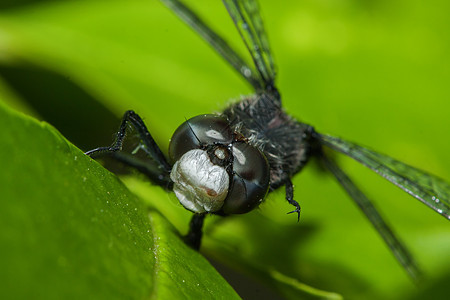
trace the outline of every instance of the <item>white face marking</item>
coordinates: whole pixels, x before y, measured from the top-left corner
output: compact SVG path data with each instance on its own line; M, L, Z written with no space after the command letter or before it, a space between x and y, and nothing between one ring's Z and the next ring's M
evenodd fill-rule
M220 210L228 193L229 181L229 176L225 169L213 164L210 160L207 152L196 148L196 150L191 150L184 154L173 166L170 176L174 184L173 190L182 205L187 209L195 213L214 212Z
M238 161L240 165L245 165L246 161L246 158L244 154L238 149L234 147L233 148L233 154L234 158Z
M214 138L214 139L223 141L224 140L226 139L224 138L223 134L218 131L210 129L211 130L206 131L205 134L208 137Z
M218 158L222 160L225 159L226 156L224 150L219 148L214 151L214 155Z

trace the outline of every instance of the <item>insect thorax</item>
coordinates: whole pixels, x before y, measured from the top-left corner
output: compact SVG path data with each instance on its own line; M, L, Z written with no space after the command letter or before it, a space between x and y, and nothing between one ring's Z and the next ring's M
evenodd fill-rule
M243 135L251 145L258 147L265 155L268 160L270 167L270 189L273 190L284 184L286 180L299 171L306 163L310 155L311 146L308 140L313 130L311 126L299 122L284 112L281 106L281 102L273 96L269 94L259 94L247 96L240 101L232 104L224 110L223 114L227 117L231 125L235 131Z

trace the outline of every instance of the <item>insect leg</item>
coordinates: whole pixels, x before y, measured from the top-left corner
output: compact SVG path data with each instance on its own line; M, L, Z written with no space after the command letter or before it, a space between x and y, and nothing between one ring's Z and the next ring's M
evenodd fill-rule
M289 178L286 182L285 186L286 194L286 200L287 200L289 204L293 205L296 209L292 211L287 213L287 214L296 213L298 214L298 220L299 222L301 208L298 202L293 199L293 197L294 191L292 182Z
M201 244L203 223L204 223L205 214L194 214L192 218L191 219L189 226L189 230L187 234L184 238L185 242L195 250L199 250Z
M322 153L321 157L325 165L336 178L341 185L351 197L366 216L384 240L398 261L403 267L414 281L418 282L421 276L421 272L410 252L396 236L388 225L383 219L373 204L356 186L346 174L339 168L335 162Z
M85 154L90 156L94 156L97 154L112 152L116 152L121 151L124 140L126 135L127 125L129 123L136 129L139 135L144 147L143 148L155 161L167 171L171 171L171 166L167 161L165 157L153 138L149 132L145 124L138 114L131 110L128 110L124 115L118 132L116 136L116 139L112 146L106 147L100 147L86 152Z
M167 189L170 189L172 184L169 175L171 167L160 149L149 132L141 118L135 112L130 110L125 113L116 136L115 142L110 147L100 147L86 152L85 154L94 157L103 156L107 155L123 163L136 169L146 175L155 183ZM157 167L153 167L129 155L120 152L122 148L126 134L128 124L132 125L138 133L143 145L142 149L156 162Z

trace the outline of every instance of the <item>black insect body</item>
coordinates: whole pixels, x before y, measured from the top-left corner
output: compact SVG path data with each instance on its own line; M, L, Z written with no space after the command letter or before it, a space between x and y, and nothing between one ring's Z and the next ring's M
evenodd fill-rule
M223 1L251 55L255 68L251 67L194 13L178 0L161 0L196 31L254 87L256 93L232 104L219 115L201 115L185 121L174 133L169 148L169 161L164 155L154 140L140 117L132 111L126 111L114 144L109 147L101 147L85 153L92 156L108 155L144 173L156 184L173 191L183 206L194 213L186 239L187 243L196 248L200 247L204 217L208 214L226 215L247 213L259 205L268 193L285 185L286 200L296 208L292 212L300 213L300 206L294 199L291 178L303 168L311 156L317 157L334 176L360 208L382 237L395 256L412 278L417 279L420 272L409 252L395 235L366 196L357 188L351 180L322 149L327 147L351 157L379 174L448 219L450 208L450 185L441 179L381 154L349 142L316 132L311 126L297 121L283 111L280 96L274 84L275 78L274 65L256 1L252 0L227 0ZM134 127L142 141L140 146L153 160L153 164L145 164L121 151L128 123Z
M298 122L283 111L281 107L281 102L279 98L275 98L272 94L265 93L248 97L239 102L228 107L223 113L228 119L233 129L241 134L264 153L270 165L270 190L274 190L283 185L306 164L311 153L313 128L311 126Z

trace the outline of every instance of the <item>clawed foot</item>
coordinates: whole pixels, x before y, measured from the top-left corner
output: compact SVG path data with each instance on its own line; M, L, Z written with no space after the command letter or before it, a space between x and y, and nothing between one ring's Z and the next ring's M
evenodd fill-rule
M300 214L301 210L300 205L297 203L296 203L293 205L297 208L296 209L287 213L288 214L297 213L298 217L297 223L298 221L299 223L300 218Z

